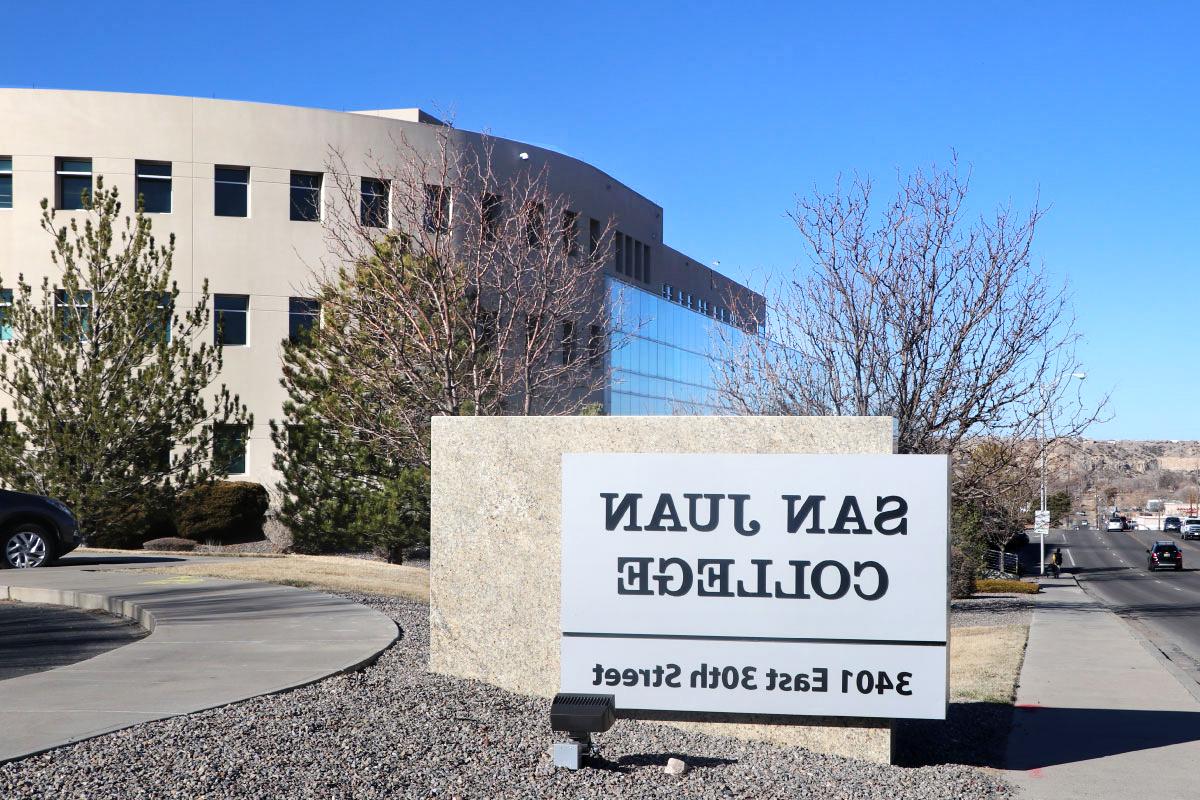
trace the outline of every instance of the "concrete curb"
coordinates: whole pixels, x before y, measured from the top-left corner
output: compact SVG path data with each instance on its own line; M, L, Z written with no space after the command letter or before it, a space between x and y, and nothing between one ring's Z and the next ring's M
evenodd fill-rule
M36 587L8 586L0 585L0 599L33 604L45 604L76 608L91 611L101 611L133 621L149 633L153 633L156 623L154 614L135 602L113 598L100 594Z
M26 757L142 723L217 708L261 696L289 691L370 665L399 638L396 623L378 611L329 595L280 585L201 578L185 584L164 584L145 573L60 569L14 572L0 588L0 599L102 611L134 621L151 634L143 639L71 665L0 681L0 729L8 732L0 741L0 763Z

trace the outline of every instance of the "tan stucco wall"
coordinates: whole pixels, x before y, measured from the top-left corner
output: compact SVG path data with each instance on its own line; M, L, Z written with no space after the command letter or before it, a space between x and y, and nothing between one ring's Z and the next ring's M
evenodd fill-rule
M481 680L516 692L553 697L559 682L560 594L561 454L571 452L790 453L893 453L892 418L706 417L458 417L433 419L433 471L431 549L431 670ZM891 734L887 721L810 720L804 725L763 724L762 718L744 723L695 723L712 732L796 745L883 762L890 759Z

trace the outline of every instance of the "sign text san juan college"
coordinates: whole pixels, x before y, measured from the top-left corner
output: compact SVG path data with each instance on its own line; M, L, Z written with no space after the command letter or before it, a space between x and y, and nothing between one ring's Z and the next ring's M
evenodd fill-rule
M947 698L948 587L947 562L948 459L944 456L866 455L563 454L561 691L615 694L617 709L896 718L944 718Z

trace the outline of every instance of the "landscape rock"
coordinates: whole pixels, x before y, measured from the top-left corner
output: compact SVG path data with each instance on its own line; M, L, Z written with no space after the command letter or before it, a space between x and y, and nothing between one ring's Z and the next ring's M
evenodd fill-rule
M676 776L684 774L687 768L685 762L677 758L670 758L664 768L664 772L668 775Z

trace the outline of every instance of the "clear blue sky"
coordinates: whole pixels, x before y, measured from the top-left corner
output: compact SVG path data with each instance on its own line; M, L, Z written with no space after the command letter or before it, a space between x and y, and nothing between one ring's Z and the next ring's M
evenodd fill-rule
M167 93L351 109L414 106L454 116L458 125L551 147L593 163L664 206L667 243L744 279L791 270L801 263L800 242L784 215L798 193L829 186L839 173L866 172L888 187L896 172L947 160L952 149L974 170L973 203L983 210L1005 202L1026 208L1038 194L1051 209L1036 244L1049 270L1073 285L1089 391L1113 390L1113 421L1092 430L1102 438L1200 438L1197 244L1200 59L1194 42L1200 15L1190 3L859 3L455 2L113 2L5 5L0 80L4 85Z

